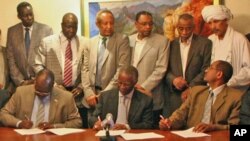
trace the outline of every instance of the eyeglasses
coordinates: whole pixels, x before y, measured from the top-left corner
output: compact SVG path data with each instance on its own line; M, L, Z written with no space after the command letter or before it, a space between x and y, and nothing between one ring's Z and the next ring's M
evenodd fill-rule
M210 66L206 69L209 70L210 69L211 70L215 70L220 71L220 70L212 66Z
M50 92L41 92L36 90L35 93L37 95L43 96L47 96L50 95Z
M122 86L120 85L122 85L126 87L128 87L132 85L132 83L128 82L124 82L118 81L118 85Z

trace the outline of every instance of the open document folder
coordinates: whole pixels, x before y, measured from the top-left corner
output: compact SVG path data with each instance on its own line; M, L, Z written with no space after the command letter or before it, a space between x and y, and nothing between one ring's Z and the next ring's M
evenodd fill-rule
M47 132L49 132L53 133L57 135L63 135L75 133L86 131L84 129L68 128L55 128L44 130L42 130L37 128L33 128L31 129L17 129L13 130L20 134L23 135L28 135L39 134Z
M195 127L193 127L186 130L178 131L171 131L171 133L178 135L185 138L201 137L210 136L210 135L205 133L201 133L193 132L193 128Z

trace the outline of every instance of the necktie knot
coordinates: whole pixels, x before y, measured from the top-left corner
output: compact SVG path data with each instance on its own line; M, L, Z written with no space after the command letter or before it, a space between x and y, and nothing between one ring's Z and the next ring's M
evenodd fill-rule
M106 46L106 42L107 38L105 37L102 38L102 43L104 46L105 48Z
M29 29L27 26L25 29L26 32L30 30Z

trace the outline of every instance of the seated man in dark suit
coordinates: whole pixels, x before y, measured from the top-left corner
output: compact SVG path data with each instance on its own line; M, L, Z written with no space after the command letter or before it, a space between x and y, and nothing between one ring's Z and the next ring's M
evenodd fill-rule
M250 125L250 89L248 89L248 91L244 95L242 99L242 103L240 111L240 124L245 124Z
M115 89L102 92L99 98L99 101L93 114L90 118L89 121L90 126L97 130L103 129L101 119L105 119L105 116L109 113L113 114L113 119L115 123L112 129L148 129L152 128L152 111L153 105L152 98L138 91L134 87L137 82L138 78L138 73L137 69L132 66L125 66L120 69L118 79L118 88L120 89Z
M224 130L229 129L229 125L234 125L239 124L239 114L243 92L233 88L228 87L226 84L229 80L233 74L233 70L232 66L228 62L219 60L212 63L210 67L206 69L205 73L204 80L208 82L209 86L196 86L191 89L191 92L186 101L182 104L180 108L175 111L170 117L166 119L162 119L160 122L160 129L166 129L164 130L175 129L189 128L194 127L194 132L206 132L218 130Z
M35 85L27 85L18 87L16 91L4 107L0 110L0 121L6 126L20 128L28 128L37 127L43 129L64 127L67 128L80 128L82 123L77 109L72 94L57 87L53 87L54 85L54 75L51 71L47 69L42 69L37 75L35 79Z

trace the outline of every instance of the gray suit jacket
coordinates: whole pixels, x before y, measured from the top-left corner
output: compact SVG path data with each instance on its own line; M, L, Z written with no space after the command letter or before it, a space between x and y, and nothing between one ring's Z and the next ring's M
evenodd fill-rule
M26 56L26 52L24 40L24 36L22 23L19 23L13 26L8 29L7 38L7 54L8 62L10 70L10 74L12 79L17 86L19 86L22 81L30 79L30 78L35 76L35 74L31 66L34 62L35 48L39 47L39 46L41 39L47 36L52 34L52 29L46 25L40 23L34 22L33 25L33 30L32 30L30 46L28 57Z
M135 89L131 100L131 103L128 118L128 123L131 129L148 129L152 128L153 121L152 118L152 109L153 107L152 98L149 97L136 90ZM94 123L98 120L98 115L101 119L105 119L107 113L112 113L114 122L116 122L118 114L118 107L119 91L118 89L114 89L112 90L106 91L101 94L99 101L93 114L89 119L89 123L90 127L93 127Z
M242 99L242 103L240 111L240 124L245 124L250 125L250 88L244 95Z
M240 91L226 86L217 96L217 97L212 107L211 112L211 123L215 125L216 130L222 130L229 129L229 125L235 125L239 124L239 113L241 105L241 99L243 95L244 94ZM201 122L203 115L206 102L209 95L209 87L207 86L197 86L192 88L192 92L189 96L187 100L182 104L180 108L175 111L169 118L172 122L172 129L179 129L184 127L189 128L196 126L197 124Z
M167 116L168 116L181 105L182 101L181 100L181 95L182 91L180 91L174 88L173 84L173 80L177 77L179 76L185 77L185 79L190 87L197 85L204 85L207 83L203 80L205 69L210 66L211 55L212 43L209 39L193 34L193 36L190 47L187 60L187 65L186 67L185 76L183 76L183 73L181 59L180 47L179 38L175 39L170 45L170 60L169 65L166 76L166 84L167 84L165 93L166 95L166 99L164 108L163 113Z
M143 48L136 68L138 69L139 75L138 82L141 86L147 90L153 92L154 110L157 110L162 109L163 105L163 87L162 80L164 77L168 66L169 54L169 42L164 36L154 33L152 33L148 39L144 47ZM130 41L130 45L132 48L132 55L131 64L133 64L134 59L134 48L136 44L136 38L137 34L134 34L129 37Z
M109 39L104 55L104 62L102 68L102 86L103 90L109 90L116 87L119 68L130 63L130 55L131 53L129 45L128 37L124 35L118 33L114 33ZM90 38L89 46L85 48L84 49L84 62L82 72L82 82L84 89L84 97L86 98L90 96L95 94L95 83L97 64L97 59L99 36L96 36L91 39ZM85 102L85 107L89 107L86 101Z
M68 92L60 89L61 88L54 87L51 96L50 100L49 119L49 123L53 124L57 127L76 128L80 128L82 124L81 121L78 111L75 104L74 103L74 99L72 95ZM25 115L26 116L27 116L31 119L33 107L35 96L35 92L34 85L25 85L27 86L22 86L18 87L16 91L13 95L9 101L0 112L0 120L5 126L16 127L16 125L18 121L26 119Z

